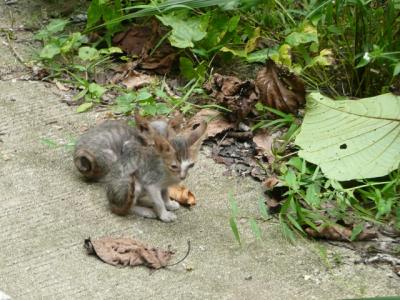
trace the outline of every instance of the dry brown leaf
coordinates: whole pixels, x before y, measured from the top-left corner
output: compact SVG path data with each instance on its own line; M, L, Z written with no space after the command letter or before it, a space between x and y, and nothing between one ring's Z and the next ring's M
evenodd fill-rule
M168 189L169 195L169 197L173 200L178 202L179 204L187 206L194 206L196 203L196 199L193 193L187 188L183 186L178 185L174 185L176 186L173 186Z
M258 132L253 138L253 142L256 144L258 152L267 157L269 163L272 163L274 159L274 155L272 151L272 147L274 139L268 132Z
M157 33L158 29L156 25L155 26L153 22L152 26L144 25L135 25L131 26L128 30L116 34L113 38L113 43L120 48L126 53L134 56L141 57L146 56L147 54L153 46L157 37Z
M125 85L127 89L131 90L135 89L139 89L147 85L149 85L153 83L156 79L152 76L145 74L132 70L127 74L126 78L121 81L123 85Z
M261 69L258 73L255 83L259 91L261 102L270 107L289 113L296 113L298 108L305 103L305 89L304 84L301 79L292 73L284 72L284 70L279 68L272 60L269 60L264 68Z
M268 190L271 190L280 182L279 179L273 176L272 176L268 178L263 182L263 186Z
M135 57L140 58L136 65L142 69L151 70L159 74L165 74L170 71L177 55L176 51L169 43L165 42L161 43L161 45L157 45L160 40L165 34L160 27L157 21L153 19L150 25L134 25L126 31L116 34L113 39L113 43L127 53Z
M59 81L55 80L55 84L60 91L69 91L70 89L71 88L67 87L61 83Z
M343 241L350 241L352 233L352 229L336 224L331 225L320 225L317 231L310 227L309 227L304 230L311 236L315 238L321 238L330 240ZM365 229L354 239L357 241L362 241L374 239L378 236L376 231Z
M168 44L164 43L150 56L148 56L139 63L139 67L146 70L151 70L158 74L163 75L169 73L176 60L177 54L174 48Z
M236 77L232 76L226 76L215 73L211 79L204 85L204 89L209 93L211 97L215 99L216 103L229 109L232 112L228 115L232 120L239 121L244 119L252 110L258 99L258 94L254 82L250 80L243 81Z
M153 269L159 269L166 266L174 253L169 250L163 250L156 248L148 247L140 242L130 238L115 238L106 237L95 240L85 239L84 246L88 253L96 256L105 263L115 266L119 265L126 266L133 266L144 265Z
M202 121L206 121L208 124L206 134L207 138L212 137L218 134L234 127L233 123L227 121L220 112L214 110L208 109L202 109L193 116L188 122L189 129L192 125L200 123Z

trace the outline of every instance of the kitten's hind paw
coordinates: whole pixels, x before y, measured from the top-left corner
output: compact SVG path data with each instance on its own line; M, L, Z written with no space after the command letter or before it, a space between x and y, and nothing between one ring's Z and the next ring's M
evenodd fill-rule
M152 219L157 218L157 216L155 212L151 209L147 207L139 206L134 206L133 211L136 215L146 218L150 218Z
M164 222L172 222L176 220L177 218L175 214L171 212L167 211L166 211L160 215L159 219Z
M167 210L172 211L179 209L180 207L179 203L175 201L171 201L171 200L165 203L165 205Z

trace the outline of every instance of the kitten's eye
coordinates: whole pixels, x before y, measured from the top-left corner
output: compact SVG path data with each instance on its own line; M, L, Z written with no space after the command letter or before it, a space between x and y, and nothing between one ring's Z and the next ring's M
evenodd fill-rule
M188 168L193 168L194 167L194 163L190 163L188 166Z
M179 165L175 164L171 164L170 167L172 170L177 171L179 170Z

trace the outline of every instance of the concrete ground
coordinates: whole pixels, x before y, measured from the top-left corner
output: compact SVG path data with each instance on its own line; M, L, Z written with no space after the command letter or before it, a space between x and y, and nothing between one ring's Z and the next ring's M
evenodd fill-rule
M400 294L399 280L386 266L375 267L352 263L358 257L348 250L300 240L296 245L289 244L282 235L278 225L274 221L259 223L263 233L263 242L256 242L248 223L248 216L258 216L257 201L261 196L259 184L247 178L227 177L223 175L224 167L216 164L203 152L186 185L197 195L198 205L191 210L180 208L177 222L169 224L133 216L119 217L109 211L102 187L98 184L88 184L83 182L73 167L70 148L64 146L80 134L83 129L94 124L100 113L75 114L74 109L60 102L63 96L55 87L41 82L20 81L25 71L4 43L0 43L0 256L0 290L14 299L230 299L337 299ZM107 265L87 254L83 248L83 240L89 236L93 238L104 236L128 236L158 247L171 247L177 251L174 259L180 258L186 251L186 241L191 240L192 249L188 258L181 264L151 273L144 267L118 268ZM233 194L240 208L239 228L244 245L241 249L234 239L228 223L230 215L228 193ZM24 42L19 42L18 33L14 45L24 53L29 53L30 45L25 44L32 36L23 31ZM10 26L5 16L8 9L2 2L0 6L0 27ZM57 142L60 147L53 147L45 141ZM0 292L0 299L7 297Z

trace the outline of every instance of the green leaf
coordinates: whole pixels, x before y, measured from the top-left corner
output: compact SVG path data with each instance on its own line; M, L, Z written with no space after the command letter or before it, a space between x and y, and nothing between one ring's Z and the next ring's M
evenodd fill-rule
M240 245L241 245L241 241L240 236L237 225L235 218L233 216L231 217L230 217L229 221L232 232L233 233L236 240L239 244Z
M329 178L340 181L369 178L384 176L399 167L400 159L400 97L392 94L385 94L374 97L357 100L350 100L334 101L318 93L311 93L307 99L307 109L300 132L294 142L303 149L299 151L299 156L321 167L322 172Z
M42 30L41 30L36 34L34 38L37 39L41 40L48 39L48 38L56 33L63 31L65 27L69 22L68 20L60 19L54 19Z
M282 64L286 66L291 67L292 63L291 56L291 46L287 44L284 44L279 47L278 51L270 54L270 58L275 62L278 64Z
M100 98L105 92L106 90L107 89L95 83L90 83L89 86L88 90L91 95L96 98Z
M260 27L257 27L252 34L252 35L247 42L244 49L246 54L247 54L254 51L256 49L257 45L257 41L259 40L260 36L260 31L261 31Z
M233 217L237 217L237 216L239 212L238 206L236 201L231 192L230 194L229 192L228 197L230 204L232 215Z
M354 241L363 230L364 229L364 225L365 224L361 223L353 227L350 239L352 241Z
M135 97L136 96L132 93L128 93L121 95L116 98L116 105L113 110L118 113L128 113L132 111L134 107L134 103L132 103Z
M102 7L103 1L97 0L92 0L88 9L87 14L87 28L89 28L93 26L99 21L100 21L102 14Z
M263 239L261 237L261 231L259 227L254 218L250 218L249 221L251 229L253 233L258 240L259 240Z
M245 49L234 49L226 47L223 47L219 50L222 52L227 52L231 53L236 56L240 57L245 58L247 57L247 53L246 53Z
M51 59L55 56L61 53L61 50L59 46L55 44L51 43L53 44L48 44L42 49L40 53L40 57L46 59Z
M180 67L181 73L184 78L189 80L194 79L204 79L205 77L206 68L205 64L199 64L195 69L191 60L185 57L180 57Z
M146 89L140 89L138 93L136 99L138 101L143 101L148 100L153 98L152 94Z
M291 46L297 46L301 44L304 44L314 42L318 42L318 37L316 32L293 32L288 36L286 37L285 42Z
M263 219L264 218L266 220L270 219L271 217L268 212L267 207L268 206L266 206L264 201L266 201L262 198L261 197L258 201L258 206L260 213Z
M97 49L90 47L85 46L80 48L79 49L79 58L80 58L85 61L91 61L95 60L99 58L99 54Z
M59 144L53 140L48 138L43 138L42 140L41 138L41 143L49 147L50 148L55 148L59 147Z
M172 27L172 31L170 37L169 35L169 40L172 46L179 48L185 48L194 47L194 42L200 41L206 36L207 32L206 32L208 24L209 18L208 14L203 15L199 17L193 17L189 18L186 14L168 14L170 15L158 16L157 17L163 24L163 25Z
M193 63L191 60L185 57L180 57L180 68L182 76L187 79L190 80L194 78L195 78L195 73Z
M239 23L240 19L240 15L236 15L229 19L227 29L229 32L233 32L237 30L236 29Z
M296 239L294 234L290 227L289 227L281 215L279 218L279 219L281 227L282 232L285 237L290 241L288 242L294 243Z
M84 112L90 109L93 105L93 103L91 102L86 102L82 104L77 108L77 112L80 113Z
M263 48L265 49L258 50L248 54L246 58L246 59L249 63L260 62L264 63L271 55L275 55L275 57L278 57L279 55L278 50L273 48Z
M118 47L111 47L109 48L101 49L97 52L99 52L99 54L103 54L107 55L115 53L123 53L123 51Z
M287 165L290 165L294 167L300 172L302 172L303 161L304 160L299 157L295 156L291 158L290 158L288 162L287 161Z
M320 203L321 203L321 199L319 195L320 193L320 186L314 183L315 184L312 184L307 187L306 194L304 199L310 206L315 207L319 207Z
M81 45L81 40L82 36L80 32L74 32L65 42L62 46L61 48L61 52L66 53L72 50L73 49L75 49Z
M299 189L299 185L295 174L293 170L289 168L284 177L285 183L286 181L287 186L294 190L298 190Z
M400 74L400 62L396 64L393 71L393 76L395 76L399 74Z

